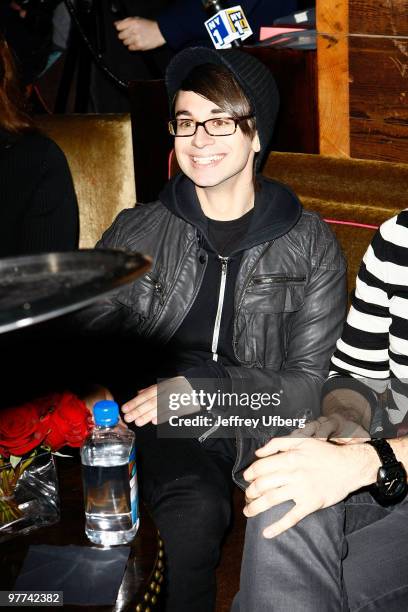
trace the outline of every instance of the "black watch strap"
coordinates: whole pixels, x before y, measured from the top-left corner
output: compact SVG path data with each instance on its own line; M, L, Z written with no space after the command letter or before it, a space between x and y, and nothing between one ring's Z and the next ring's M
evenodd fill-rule
M397 503L405 497L408 489L407 484L407 473L402 463L398 461L389 443L384 439L374 439L367 441L376 451L382 464L378 470L376 483L370 487L371 493L378 503L385 505Z
M386 466L399 463L390 445L387 440L382 438L380 439L372 439L367 441L367 443L374 447L383 465Z

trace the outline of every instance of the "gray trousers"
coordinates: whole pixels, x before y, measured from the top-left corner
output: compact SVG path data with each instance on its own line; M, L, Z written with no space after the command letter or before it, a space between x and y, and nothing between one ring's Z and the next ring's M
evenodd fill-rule
M329 508L317 511L299 522L296 526L271 540L266 539L261 535L264 528L281 517L294 503L285 503L248 520L241 573L240 590L233 602L232 612L371 612L375 611L402 612L408 610L408 497L398 505L386 508L377 504L369 494L365 492L350 496L346 501Z

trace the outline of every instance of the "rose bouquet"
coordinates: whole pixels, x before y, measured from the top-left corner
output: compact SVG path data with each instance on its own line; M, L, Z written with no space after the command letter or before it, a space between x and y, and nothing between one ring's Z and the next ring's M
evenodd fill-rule
M18 524L18 532L27 531L34 527L33 518L37 514L40 520L34 520L37 524L46 524L58 518L58 503L56 474L52 454L57 452L62 446L80 447L93 426L92 418L85 403L70 392L65 392L60 394L53 394L22 405L5 409L0 412L0 538L15 531L13 525Z

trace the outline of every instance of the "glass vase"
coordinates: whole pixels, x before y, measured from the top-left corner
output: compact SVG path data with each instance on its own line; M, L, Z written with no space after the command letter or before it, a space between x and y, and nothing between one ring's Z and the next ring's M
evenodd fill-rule
M40 448L36 453L29 456L24 456L15 468L9 463L0 466L0 543L5 541L17 535L25 534L37 528L57 522L59 518L59 506L58 483L54 460L51 452Z

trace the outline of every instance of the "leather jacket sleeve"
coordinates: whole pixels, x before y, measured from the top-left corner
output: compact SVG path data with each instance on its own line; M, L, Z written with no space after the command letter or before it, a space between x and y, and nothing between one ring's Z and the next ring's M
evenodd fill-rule
M75 322L80 326L83 333L93 336L101 333L108 336L136 336L138 331L137 316L130 308L132 283L101 298L74 315ZM137 248L138 243L142 242L141 235L148 241L150 236L155 233L158 215L151 215L148 206L138 204L137 209L128 209L121 212L110 227L106 231L96 245L97 249L120 249L132 252L143 250L144 254L150 257L153 253L151 247L144 249Z

